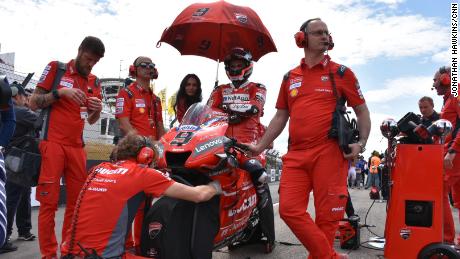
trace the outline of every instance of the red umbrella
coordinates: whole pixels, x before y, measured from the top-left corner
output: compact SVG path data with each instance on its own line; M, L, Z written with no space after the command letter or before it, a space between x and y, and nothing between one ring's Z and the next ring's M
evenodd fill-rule
M264 55L268 53L277 51L270 34L256 13L251 8L241 6L233 5L224 1L209 3L200 3L192 4L182 11L169 28L165 29L159 42L165 42L176 48L183 55L196 55L206 57L218 61L222 61L228 51L235 47L242 47L250 51L255 61Z

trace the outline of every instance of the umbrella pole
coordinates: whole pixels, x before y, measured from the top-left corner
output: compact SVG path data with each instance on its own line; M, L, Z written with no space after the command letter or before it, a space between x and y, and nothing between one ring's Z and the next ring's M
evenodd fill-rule
M215 89L218 85L218 77L219 65L220 61L218 58L217 63L217 68L216 72L215 87L214 85Z

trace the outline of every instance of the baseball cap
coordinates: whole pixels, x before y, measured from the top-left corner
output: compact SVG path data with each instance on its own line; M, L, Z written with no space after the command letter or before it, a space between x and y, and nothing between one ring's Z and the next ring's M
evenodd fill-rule
M22 86L22 85L18 83L16 81L12 83L11 86L12 95L13 97L19 94L19 95L28 96L28 95L25 90Z

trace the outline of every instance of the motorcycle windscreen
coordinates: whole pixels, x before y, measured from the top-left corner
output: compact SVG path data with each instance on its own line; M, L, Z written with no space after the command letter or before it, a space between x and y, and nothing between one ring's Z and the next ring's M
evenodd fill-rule
M184 116L182 122L178 128L183 128L183 126L196 126L196 128L209 126L214 123L220 121L227 121L227 115L219 111L220 110L213 109L207 105L202 103L195 103L189 107Z

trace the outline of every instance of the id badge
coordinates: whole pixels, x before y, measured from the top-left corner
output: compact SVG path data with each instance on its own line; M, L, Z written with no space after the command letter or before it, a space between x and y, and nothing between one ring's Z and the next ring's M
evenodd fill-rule
M88 114L87 107L83 106L81 106L80 109L80 116L82 120L84 120L88 118Z

